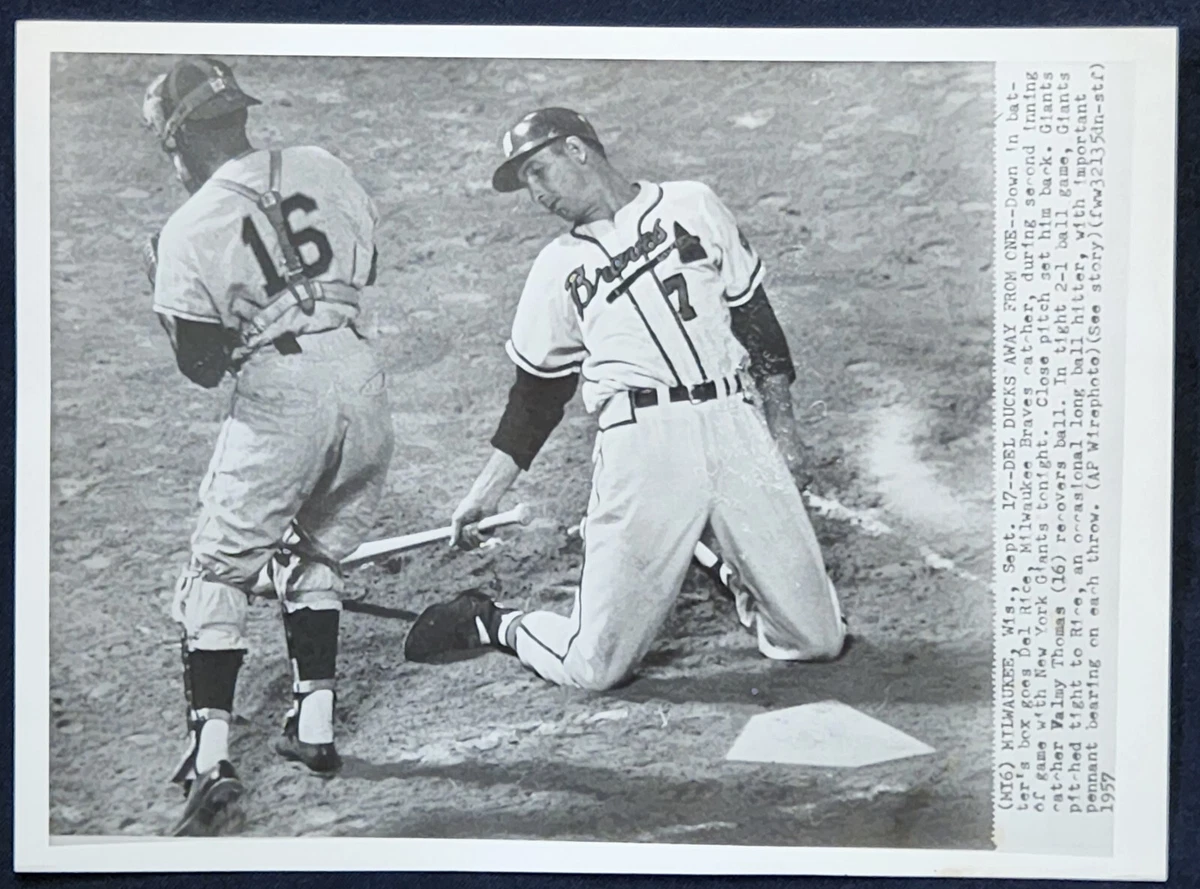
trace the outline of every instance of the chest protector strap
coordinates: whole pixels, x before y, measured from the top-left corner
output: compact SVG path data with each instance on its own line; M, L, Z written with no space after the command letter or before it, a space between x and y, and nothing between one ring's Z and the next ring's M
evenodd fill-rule
M282 208L282 197L280 193L282 160L280 150L270 150L269 185L267 191L260 193L240 183L223 178L213 179L214 184L236 193L255 203L266 217L274 232L284 259L283 276L286 288L251 318L246 320L247 335L259 336L289 310L298 306L305 315L312 315L317 299L359 306L358 292L352 286L334 283L327 285L307 277L301 257L292 242Z

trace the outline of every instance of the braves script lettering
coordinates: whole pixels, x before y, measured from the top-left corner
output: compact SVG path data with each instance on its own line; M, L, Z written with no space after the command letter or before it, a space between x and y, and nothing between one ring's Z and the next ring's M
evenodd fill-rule
M609 264L595 268L590 279L584 266L580 265L567 276L564 288L570 293L579 313L583 312L595 296L600 282L611 283L619 279L627 267L638 260L648 258L652 250L666 242L668 236L659 218L652 230L639 236L633 245L614 256Z

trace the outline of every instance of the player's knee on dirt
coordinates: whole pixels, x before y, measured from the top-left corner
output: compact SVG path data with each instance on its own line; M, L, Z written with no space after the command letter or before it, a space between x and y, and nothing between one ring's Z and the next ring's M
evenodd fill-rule
M570 683L587 691L599 692L611 690L625 683L633 673L633 666L622 663L611 663L589 664L578 660L568 659L564 664Z
M842 653L845 643L845 626L839 617L836 621L831 622L814 632L810 645L809 661L826 661L836 659Z
M245 650L248 646L245 637L245 627L248 605L246 593L240 588L215 579L202 571L189 567L181 576L176 588L172 611L174 619L184 626L188 650L229 651Z
M845 627L839 616L823 625L810 625L803 637L794 636L788 637L770 624L761 613L757 613L755 619L759 650L765 657L775 660L817 662L835 659L841 654L845 641Z

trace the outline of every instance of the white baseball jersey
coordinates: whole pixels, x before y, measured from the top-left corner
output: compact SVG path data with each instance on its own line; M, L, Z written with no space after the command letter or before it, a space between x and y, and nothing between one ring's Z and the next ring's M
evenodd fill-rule
M275 231L255 202L215 182L218 178L238 183L260 193L268 189L269 151L258 150L226 162L171 216L160 235L154 293L154 311L184 319L214 323L237 331L240 321L230 310L229 287L239 284L271 297L283 290L285 262ZM345 164L323 149L300 145L282 150L280 190L283 214L309 279L363 288L369 276L375 245L376 207ZM296 306L281 321L278 333L313 333L350 325L358 314L357 307L339 302L319 301L312 315L306 315Z
M617 211L615 218L577 226L543 248L528 275L506 348L513 361L528 372L545 378L581 372L585 407L593 412L618 390L696 384L733 376L745 363L748 354L729 328L729 308L748 301L764 277L762 262L740 231L734 217L707 185L692 181L661 183L639 182L637 198Z

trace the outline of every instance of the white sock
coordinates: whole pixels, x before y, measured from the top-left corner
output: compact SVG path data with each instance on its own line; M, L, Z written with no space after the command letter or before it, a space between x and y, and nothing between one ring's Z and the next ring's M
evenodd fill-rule
M227 760L229 756L228 749L229 723L222 719L209 719L202 724L195 761L195 769L198 776L210 771L220 760Z
M298 737L300 741L312 744L325 744L333 742L333 727L334 693L331 689L320 689L305 696L301 704L298 725Z
M510 632L514 623L518 618L522 617L524 613L520 611L512 611L501 616L499 624L499 637L498 644L515 651L515 646L510 638Z

